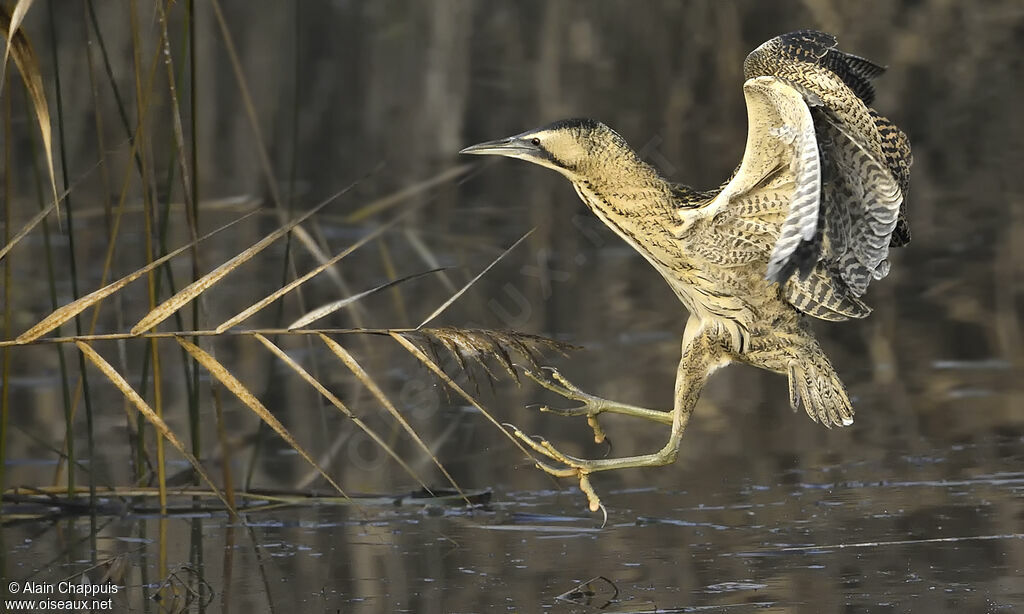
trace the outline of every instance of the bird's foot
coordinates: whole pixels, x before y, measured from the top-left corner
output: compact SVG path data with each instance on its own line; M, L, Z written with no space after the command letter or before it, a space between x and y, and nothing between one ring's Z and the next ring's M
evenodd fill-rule
M581 405L568 408L552 408L546 405L539 406L540 411L566 416L585 416L589 425L594 432L594 439L596 443L602 443L606 441L607 437L598 420L598 415L607 410L612 403L607 400L584 392L565 378L558 370L550 367L543 368L550 373L550 377L544 377L527 369L523 370L528 377L543 387L570 400L580 401Z
M556 477L574 477L578 479L581 491L585 494L588 500L590 511L595 512L602 509L607 519L607 513L590 481L589 476L594 469L594 461L568 455L558 450L546 439L534 439L513 425L512 430L514 436L538 453L562 464L564 468L556 467L541 461L535 462L538 468Z

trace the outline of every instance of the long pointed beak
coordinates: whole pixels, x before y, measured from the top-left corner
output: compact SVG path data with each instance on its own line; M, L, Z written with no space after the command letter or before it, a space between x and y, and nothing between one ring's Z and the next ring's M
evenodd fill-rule
M512 157L534 154L538 152L537 148L528 142L516 137L509 137L507 138L484 142L464 148L458 153L462 154L485 155L498 155Z

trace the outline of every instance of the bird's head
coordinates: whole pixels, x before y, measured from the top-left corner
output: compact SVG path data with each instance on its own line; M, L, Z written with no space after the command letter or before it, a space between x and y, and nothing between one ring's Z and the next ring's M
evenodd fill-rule
M459 152L464 154L495 155L521 159L555 170L572 180L587 176L593 172L597 164L634 153L620 136L605 124L595 120L578 118L563 120L513 136L470 146Z

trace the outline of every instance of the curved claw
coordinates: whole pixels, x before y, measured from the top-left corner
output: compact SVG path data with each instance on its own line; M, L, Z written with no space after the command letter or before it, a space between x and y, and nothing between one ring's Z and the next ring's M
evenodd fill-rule
M538 441L513 425L513 434L519 439L535 451L565 465L565 468L558 468L541 461L535 462L538 468L556 477L576 477L579 481L580 490L587 496L590 511L595 512L601 509L604 514L604 522L607 522L607 511L604 507L590 481L589 476L591 472L590 461L562 453L547 440L542 438Z

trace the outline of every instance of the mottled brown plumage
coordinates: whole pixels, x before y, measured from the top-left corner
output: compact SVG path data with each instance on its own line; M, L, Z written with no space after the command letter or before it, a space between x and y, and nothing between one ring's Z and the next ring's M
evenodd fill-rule
M677 453L680 437L708 375L733 360L788 375L792 408L803 407L809 416L827 426L852 424L853 410L847 392L804 320L806 315L831 321L866 317L871 311L861 299L869 283L888 274L888 248L909 242L904 206L911 160L908 139L896 126L867 106L875 96L870 81L884 70L870 61L839 51L832 35L803 30L770 39L744 60L744 91L748 112L748 138L743 159L731 177L715 191L703 192L667 182L606 125L587 119L566 120L512 137L467 148L464 153L505 155L544 165L566 176L588 208L659 270L689 312L676 383L675 405L671 411L651 410L600 399L582 392L555 372L552 379L534 377L546 387L584 404L561 413L587 416L598 440L604 438L596 418L603 411L631 415L673 425L669 443L653 455L589 461L564 455L548 443L515 433L539 452L567 466L563 469L540 463L551 474L578 477L595 510L600 505L587 477L594 471L672 463Z

